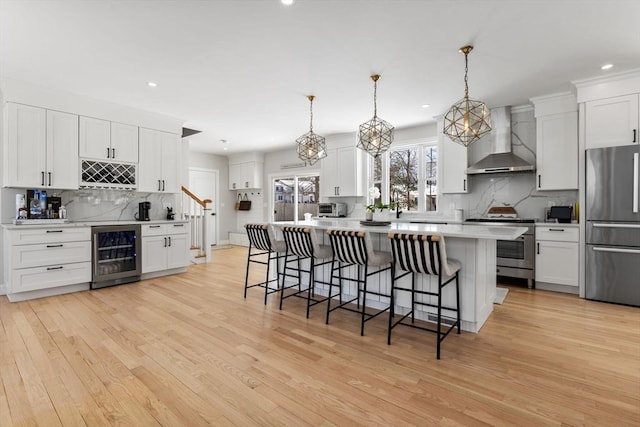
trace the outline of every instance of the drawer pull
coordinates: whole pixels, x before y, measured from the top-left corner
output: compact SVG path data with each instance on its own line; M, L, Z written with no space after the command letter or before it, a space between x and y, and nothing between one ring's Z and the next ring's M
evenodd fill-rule
M59 266L57 267L47 267L47 271L56 270L64 269L63 268L63 266Z
M162 226L158 225L150 225L149 228L159 228Z
M64 231L62 230L46 230L46 233L61 233Z
M177 227L184 227L184 224L175 224L172 226Z
M559 229L549 228L548 231L555 232L563 232L566 230L562 229Z
M45 247L50 248L57 248L65 246L62 244L58 244L56 245L48 245Z

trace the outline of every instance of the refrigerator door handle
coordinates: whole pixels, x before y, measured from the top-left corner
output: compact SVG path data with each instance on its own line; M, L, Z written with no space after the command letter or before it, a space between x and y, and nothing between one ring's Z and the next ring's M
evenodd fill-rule
M614 223L594 223L593 222L592 227L597 228L626 228L633 229L640 228L640 224L626 224L618 223L620 224Z
M625 253L638 254L640 254L640 249L630 249L620 248L600 247L595 247L591 248L595 251L602 252Z
M638 197L639 199L638 191L639 169L639 159L640 153L634 153L633 158L634 156L633 177L633 213L639 213L639 202Z

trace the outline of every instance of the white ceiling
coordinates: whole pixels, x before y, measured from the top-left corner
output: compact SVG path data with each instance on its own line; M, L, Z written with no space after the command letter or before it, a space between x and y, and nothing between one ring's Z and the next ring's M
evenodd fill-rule
M469 57L469 96L485 101L489 107L526 104L531 97L569 90L571 81L640 67L640 0L296 0L293 6L283 6L279 0L140 1L0 0L0 75L185 119L185 126L204 131L190 140L192 150L222 154L251 150L265 151L294 145L294 139L308 131L309 113L308 94L314 94L314 131L322 136L351 132L373 115L373 85L369 75L382 74L378 87L378 115L398 128L430 122L463 95L464 58L457 49L468 43L476 47ZM604 63L614 63L611 71L599 70ZM148 80L159 83L157 89L146 86ZM223 151L222 139L227 140L228 151Z

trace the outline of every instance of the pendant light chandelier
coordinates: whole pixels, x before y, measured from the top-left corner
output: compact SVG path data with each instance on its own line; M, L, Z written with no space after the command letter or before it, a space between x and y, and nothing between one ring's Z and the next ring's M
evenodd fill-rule
M319 160L326 157L326 145L325 138L314 133L313 130L313 101L315 97L311 95L306 96L310 102L310 131L296 139L298 157L306 163L310 165L314 164Z
M452 106L444 117L444 127L443 132L453 141L467 147L472 143L478 140L485 134L491 131L491 126L490 111L483 102L469 99L468 90L468 55L472 50L474 46L463 46L459 51L465 55L465 75L464 79L465 87L464 97Z
M394 127L389 123L377 116L377 85L380 75L372 75L371 78L374 83L374 115L372 119L364 123L359 126L358 140L357 147L367 152L375 158L379 157L383 153L389 149L393 141L394 135Z

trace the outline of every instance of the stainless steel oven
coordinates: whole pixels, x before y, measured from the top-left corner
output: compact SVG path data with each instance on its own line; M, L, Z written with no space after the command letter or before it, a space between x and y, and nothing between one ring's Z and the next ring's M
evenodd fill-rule
M515 240L497 240L497 258L496 263L497 269L496 273L500 276L513 277L527 279L527 286L532 289L535 277L535 237L534 220L515 218L511 219L505 218L498 221L494 218L474 218L466 220L469 222L476 222L484 225L501 226L511 226L526 227L527 231Z

